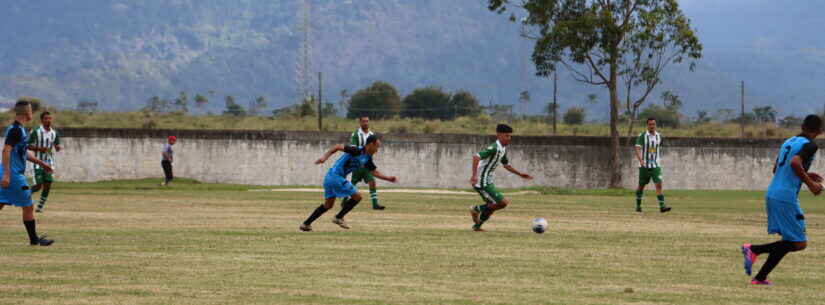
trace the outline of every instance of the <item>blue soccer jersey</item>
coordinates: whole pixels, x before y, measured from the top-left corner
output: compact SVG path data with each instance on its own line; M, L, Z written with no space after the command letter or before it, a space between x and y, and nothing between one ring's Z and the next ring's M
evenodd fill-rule
M368 154L364 151L364 147L348 145L344 149L344 154L335 163L332 168L331 167L326 175L334 175L342 177L345 177L354 171L361 168L365 168L371 171L375 170L376 168L375 164L373 163L372 156Z
M801 188L802 181L797 175L791 166L791 159L795 156L800 156L804 170L808 171L813 161L814 156L818 149L817 145L805 137L800 135L789 139L784 142L781 147L775 163L774 176L766 193L766 197L786 202L796 203L798 200L798 194Z
M8 126L4 132L5 138L5 145L10 145L12 149L9 162L11 171L10 175L24 175L26 167L28 140L28 135L26 131L19 122L15 121L13 124ZM4 169L0 165L0 174L2 174Z

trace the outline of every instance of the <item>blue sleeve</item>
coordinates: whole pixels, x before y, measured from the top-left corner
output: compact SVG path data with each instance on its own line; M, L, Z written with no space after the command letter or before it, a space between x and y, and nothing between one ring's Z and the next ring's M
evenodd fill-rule
M20 128L12 127L10 131L7 134L5 140L5 145L15 146L17 144L22 141L23 136L22 132Z

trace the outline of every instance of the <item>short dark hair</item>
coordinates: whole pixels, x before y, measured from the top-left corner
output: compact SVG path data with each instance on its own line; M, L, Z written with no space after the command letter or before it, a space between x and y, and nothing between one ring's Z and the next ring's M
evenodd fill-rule
M361 115L363 116L359 116L358 119L359 121L365 118L369 119L369 116L367 115Z
M499 133L513 133L513 128L505 124L498 124L496 128L496 132Z
M365 146L378 141L380 140L380 135L378 134L375 134L368 136L365 142Z
M817 115L810 115L806 116L802 124L802 128L804 131L811 132L821 132L823 129L823 122L821 118Z
M656 118L652 117L648 117L646 122L655 121L656 121Z
M41 121L45 116L50 115L51 115L51 113L47 111L43 112L40 116Z
M27 101L23 100L18 100L20 101L17 101L14 107L14 110L17 115L23 114L25 111L26 107L31 107L31 103Z

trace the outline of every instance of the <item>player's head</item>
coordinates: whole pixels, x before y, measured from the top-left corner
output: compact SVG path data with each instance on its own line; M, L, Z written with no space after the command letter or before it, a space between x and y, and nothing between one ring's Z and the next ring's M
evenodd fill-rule
M366 153L371 155L377 153L381 145L381 143L380 138L378 134L375 134L371 135L366 139L364 148L366 152Z
M40 116L41 123L46 127L50 127L52 122L52 115L50 112L46 111L47 112L43 112Z
M500 143L505 146L509 145L513 131L512 127L509 126L505 124L498 124L496 128L497 136L497 138Z
M369 116L362 116L358 118L358 119L360 127L363 130L368 130L369 128L369 124L370 120Z
M649 117L647 120L647 127L648 131L653 132L655 131L657 126L656 123L656 119L653 117Z
M823 132L823 123L822 119L817 115L807 115L803 121L801 128L802 128L803 132L811 136L811 137L815 137L819 135Z
M21 123L27 122L32 119L32 110L31 105L28 101L24 101L20 100L15 104L14 109L15 114L18 121L26 121Z
M170 145L174 145L176 142L176 136L168 136L167 140Z

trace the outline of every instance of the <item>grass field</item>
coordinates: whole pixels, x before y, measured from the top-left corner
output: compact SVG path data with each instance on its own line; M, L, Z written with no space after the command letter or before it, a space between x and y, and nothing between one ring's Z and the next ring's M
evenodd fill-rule
M825 300L825 200L804 195L802 202L808 214L809 249L788 255L771 276L775 287L751 287L742 271L738 246L747 241L764 242L775 240L766 234L761 192L704 191L668 191L671 214L659 214L651 191L647 194L644 214L634 213L631 192L543 190L541 194L511 195L512 205L491 218L484 233L471 232L467 208L479 199L472 195L385 193L380 195L387 211L372 211L365 202L347 217L353 229L346 232L330 222L330 211L314 225L315 233L298 232L297 226L320 202L321 193L250 191L264 188L184 182L162 190L152 180L97 183L57 183L45 214L39 214L39 229L57 240L53 247L28 247L18 208L5 207L0 215L0 304L822 304ZM538 235L530 231L530 220L537 215L549 219L550 232Z

